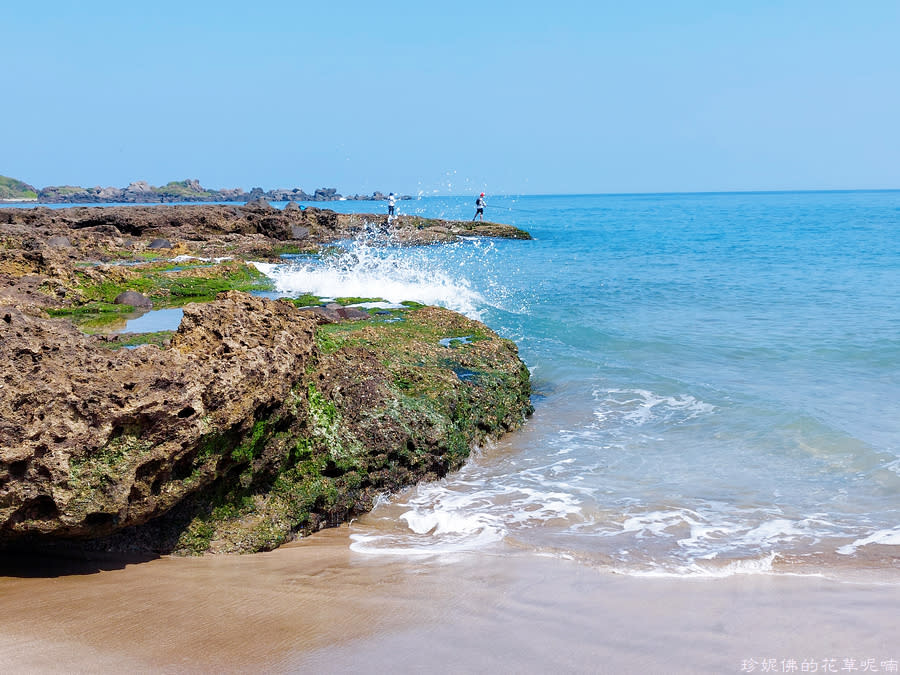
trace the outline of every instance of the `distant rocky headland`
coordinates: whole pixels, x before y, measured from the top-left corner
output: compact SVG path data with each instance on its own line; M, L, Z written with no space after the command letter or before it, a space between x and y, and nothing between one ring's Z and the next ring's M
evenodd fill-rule
M378 303L379 298L265 298L273 283L247 261L278 260L285 254L315 256L322 262L352 255L333 244L359 234L370 234L370 243L435 244L474 235L529 239L529 234L508 225L400 217L386 223L384 215L352 215L292 204L281 210L259 200L245 205L189 205L0 209L0 550L52 552L63 555L247 552L267 550L370 509L379 495L458 469L473 447L520 426L531 411L529 373L514 344L483 324L448 310L413 303ZM127 318L160 308L182 308L179 329L144 333L122 333Z
M0 176L0 202L33 202L49 204L59 204L140 203L145 204L162 203L209 202L245 202L261 199L278 202L323 202L345 200L381 201L388 197L378 190L370 195L342 195L334 188L318 188L310 195L300 188L264 190L260 187L254 187L248 193L241 188L216 190L204 188L196 178L170 182L163 186L153 186L145 181L136 181L123 188L109 187L51 186L37 188L14 178ZM398 199L412 199L411 195L402 195Z

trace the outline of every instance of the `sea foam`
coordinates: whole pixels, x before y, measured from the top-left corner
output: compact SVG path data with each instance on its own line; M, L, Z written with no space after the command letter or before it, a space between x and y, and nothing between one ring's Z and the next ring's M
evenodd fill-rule
M858 539L851 544L843 546L837 549L837 553L844 555L851 555L859 548L866 545L871 544L889 545L900 546L900 527L895 528L879 530L864 538Z

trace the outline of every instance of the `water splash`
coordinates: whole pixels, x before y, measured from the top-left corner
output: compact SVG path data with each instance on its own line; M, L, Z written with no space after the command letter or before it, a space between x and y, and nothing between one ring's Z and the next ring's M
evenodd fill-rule
M477 290L469 275L492 269L490 259L494 252L493 243L475 239L437 247L399 247L387 237L370 231L352 240L341 242L326 254L294 256L279 264L253 263L264 274L273 279L277 293L288 296L295 296L307 293L325 298L350 297L379 297L391 303L410 301L445 307L479 320L485 308L495 304ZM502 295L503 289L488 283L493 293Z

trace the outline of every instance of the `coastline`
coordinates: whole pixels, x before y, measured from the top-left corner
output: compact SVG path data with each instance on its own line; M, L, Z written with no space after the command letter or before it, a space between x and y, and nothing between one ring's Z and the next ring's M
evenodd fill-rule
M623 576L592 567L589 558L540 557L509 546L440 558L375 557L346 551L346 528L314 535L295 553L276 554L277 563L225 557L220 562L161 559L149 563L145 573L103 564L76 580L48 572L46 579L0 578L0 605L8 617L0 631L0 657L19 658L31 671L72 670L111 670L131 666L137 671L306 670L333 672L373 669L504 671L719 672L761 671L762 659L775 659L775 672L814 658L820 673L832 658L839 671L846 660L888 662L899 657L888 650L898 643L895 621L897 560L888 546L878 560L873 544L830 560L841 569L793 565L779 555L774 574L763 571L721 578ZM509 444L562 450L569 443L550 444L558 430L588 429L602 403L619 404L624 397L607 397L608 390L623 386L616 379L595 398L592 383L570 376L570 359L557 366L545 357L536 382L543 397L537 415ZM680 390L653 386L660 381L646 376L637 382L648 393L623 413L657 412L650 420L672 421L691 443L702 439L692 412L710 401L724 410L721 400L690 386L697 373L681 373ZM806 450L820 450L834 471L848 454L844 445L815 436ZM865 389L852 381L839 400L843 409L852 394L858 406L870 406L883 388ZM773 399L804 384L803 378L777 378L763 382ZM639 364L658 373L674 362L641 350ZM632 273L609 256L602 259L612 277ZM585 360L616 347L609 340L593 339L599 350L581 355ZM586 303L575 320L601 313L595 304ZM635 348L630 344L602 358L621 359ZM726 456L742 481L747 465ZM769 554L777 544L758 539L755 546ZM860 416L859 428L870 429L872 416ZM657 280L654 268L635 277ZM550 226L535 232L547 244ZM591 455L572 465L593 467ZM581 403L554 407L552 402L563 399ZM874 336L885 335L884 325L876 322ZM509 268L522 262L509 251ZM842 344L842 332L832 333L833 344ZM99 600L94 602L92 582L98 582ZM777 473L767 461L764 478ZM44 609L19 609L32 601ZM724 259L730 277L735 261ZM620 492L632 497L632 482ZM790 439L810 440L797 431ZM677 445L670 458L683 457ZM550 302L537 305L545 315ZM646 423L638 431L658 429Z
M393 672L481 672L739 672L774 658L778 673L793 660L799 669L805 658L818 663L874 660L876 666L897 661L900 632L893 619L900 596L900 586L782 575L740 575L722 579L637 578L612 574L567 560L503 551L501 555L483 552L414 560L356 554L348 549L350 527L344 525L262 555L159 559L138 565L119 566L108 561L74 574L31 578L0 575L0 608L9 619L0 629L0 657L21 672L95 672L129 667L139 671L170 672L349 672L390 667Z

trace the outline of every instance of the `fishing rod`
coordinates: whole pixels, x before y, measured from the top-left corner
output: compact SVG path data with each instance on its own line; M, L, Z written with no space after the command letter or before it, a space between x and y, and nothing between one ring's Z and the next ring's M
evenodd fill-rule
M491 206L486 204L484 208L493 208L499 210L506 210L519 212L524 213L532 213L532 210L515 208L516 207L500 206Z

